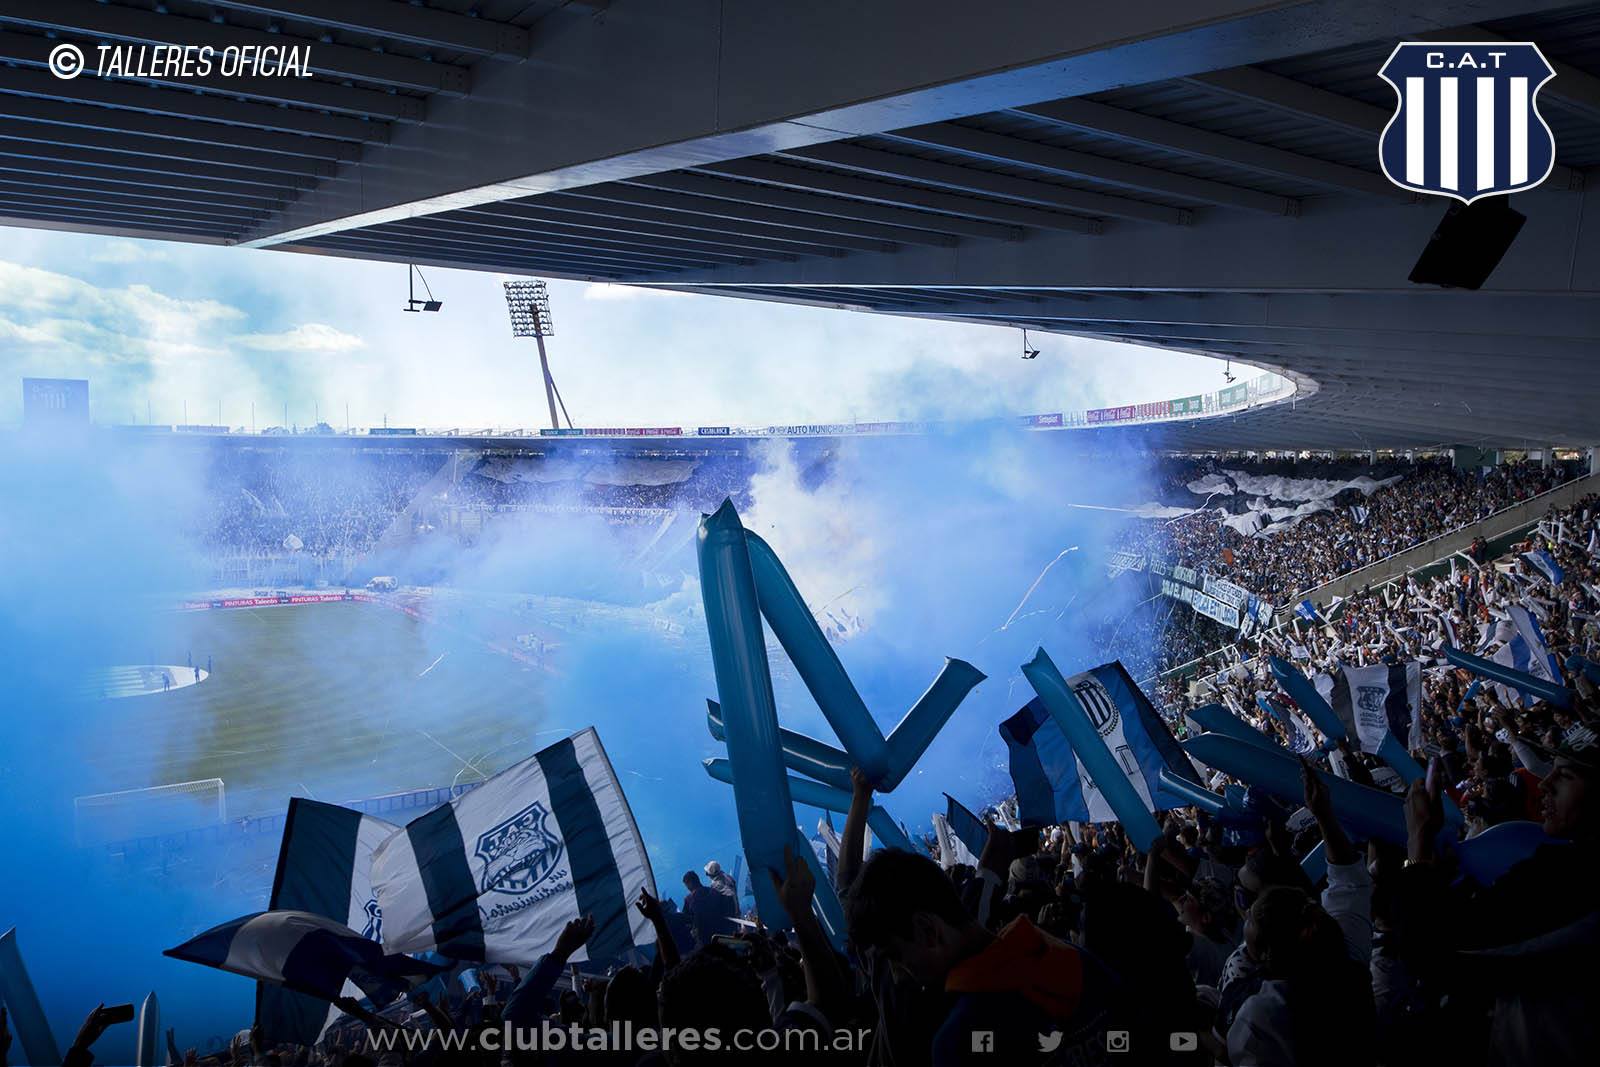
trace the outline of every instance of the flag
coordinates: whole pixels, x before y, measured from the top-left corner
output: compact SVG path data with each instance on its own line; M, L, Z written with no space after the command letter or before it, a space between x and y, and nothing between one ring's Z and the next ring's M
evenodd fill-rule
M1357 505L1351 507L1351 513L1354 520L1357 525L1364 526L1368 520L1370 513L1370 508L1366 506Z
M979 818L952 797L946 794L947 807L943 820L952 838L953 855L959 857L958 862L976 866L987 841L988 831Z
M8 1013L8 1031L18 1041L22 1058L31 1064L61 1064L62 1058L18 946L15 927L0 932L0 1004Z
M413 821L378 847L373 859L372 879L383 918L384 946L397 953L434 950L447 957L488 962L531 963L549 952L567 921L592 914L596 931L573 959L607 963L654 939L650 924L630 905L641 889L655 885L643 843L616 776L594 729L588 728L493 776L478 788Z
M1549 650L1537 619L1523 605L1509 605L1506 612L1515 631L1509 642L1494 654L1495 661L1544 681L1557 685L1563 684L1555 657Z
M1197 780L1195 772L1163 720L1118 661L1066 679L1067 685L1148 811L1186 806L1188 801L1162 789L1158 770L1164 765L1186 778ZM1017 792L1019 814L1023 825L1050 825L1068 821L1111 822L1119 820L1041 700L1036 698L999 727L1010 752L1011 775Z
M1591 557L1600 556L1600 525L1592 528L1586 548L1587 554Z
M831 813L825 811L817 826L817 833L825 849L824 864L831 880L836 876L840 856L842 851L840 838L832 824Z
M1311 725L1301 713L1278 702L1264 697L1258 697L1258 702L1270 716L1282 726L1286 732L1289 751L1297 755L1306 755L1317 748L1316 736Z
M1318 674L1312 679L1314 686L1345 726L1347 734L1358 738L1363 752L1377 754L1386 736L1393 736L1404 748L1419 747L1420 733L1421 664L1417 661L1399 664L1377 664L1360 667L1343 666L1330 673Z
M391 823L339 806L302 798L290 799L268 910L306 911L348 927L375 942L382 943L381 916L371 882L372 855L378 845L401 828ZM333 1005L275 983L263 982L257 986L256 1022L269 1042L313 1045L341 1013ZM353 984L342 995L360 996Z
M1564 579L1564 571L1544 548L1522 553L1522 558L1540 571L1553 584L1560 585Z
M285 986L329 1002L343 996L346 983L352 983L378 1008L446 968L402 955L386 955L382 946L338 922L308 912L286 910L255 913L221 924L174 948L166 950L162 955Z
M1036 698L998 727L1010 754L1010 771L1017 798L1020 818L1027 825L1048 825L1071 821L1090 822L1115 821L1115 816L1102 799L1092 813L1088 805L1087 775L1076 758L1065 736L1050 716L1041 701Z
M1312 623L1316 623L1320 621L1320 616L1314 603L1308 598L1301 601L1295 608L1295 613L1302 618Z

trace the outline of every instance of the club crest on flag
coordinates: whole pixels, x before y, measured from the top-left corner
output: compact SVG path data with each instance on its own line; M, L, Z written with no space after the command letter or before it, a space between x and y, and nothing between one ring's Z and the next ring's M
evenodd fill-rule
M1083 706L1091 724L1102 738L1109 736L1116 728L1119 718L1118 706L1102 683L1091 674L1083 674L1072 680L1072 690Z
M366 922L362 930L362 936L366 939L382 943L382 912L376 898L370 898L364 905L363 910L366 917Z
M1394 50L1378 74L1398 93L1398 107L1380 137L1379 154L1382 171L1396 186L1419 193L1449 196L1468 204L1480 198L1534 188L1548 177L1556 161L1553 135L1537 109L1537 93L1555 73L1536 45L1530 42L1402 42Z
M1387 690L1381 687L1367 686L1358 686L1357 707L1364 712L1383 713Z
M537 801L479 836L474 854L485 863L480 883L482 892L497 892L519 896L530 891L555 870L564 852L563 842L547 828L549 813L542 802Z

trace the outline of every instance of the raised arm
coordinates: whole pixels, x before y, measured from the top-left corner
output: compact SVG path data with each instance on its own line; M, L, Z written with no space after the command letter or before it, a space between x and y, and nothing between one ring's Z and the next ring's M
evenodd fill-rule
M1324 854L1328 865L1347 865L1361 858L1335 816L1327 787L1310 763L1302 757L1300 761L1304 804L1316 819L1324 841Z
M680 960L680 954L658 899L651 895L646 888L641 887L639 899L635 903L636 908L651 924L656 936L657 951L663 970L673 968Z
M784 856L786 870L781 878L777 871L769 871L776 891L791 920L800 946L807 986L807 1001L835 1023L844 1017L842 1010L848 1002L849 981L840 967L838 958L812 908L815 884L810 867L786 844Z
M851 768L852 790L851 806L845 821L841 837L840 854L835 877L837 890L842 899L849 892L863 863L866 823L872 804L874 790L871 783L858 768Z
M532 1026L538 1021L545 998L554 987L569 959L592 936L595 926L595 919L591 915L570 921L564 928L551 952L524 976L508 999L502 1013L502 1019L514 1026Z

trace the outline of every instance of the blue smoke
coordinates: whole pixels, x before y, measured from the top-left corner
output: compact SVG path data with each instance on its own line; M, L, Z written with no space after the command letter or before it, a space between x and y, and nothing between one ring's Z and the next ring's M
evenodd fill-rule
M205 453L177 446L108 447L104 441L15 439L0 474L0 630L9 739L0 758L0 839L9 862L0 886L0 928L13 925L62 1047L95 1003L137 1002L153 988L182 1048L228 1038L251 1019L252 987L246 980L163 958L159 952L214 924L265 906L270 873L242 869L275 852L275 840L244 856L220 847L133 864L74 844L73 797L102 791L111 767L116 781L158 785L156 769L172 745L214 724L165 718L109 751L102 730L164 696L105 702L86 692L82 680L148 642L151 613L205 588L212 579L192 535L207 515ZM1030 697L1018 668L1041 643L1067 673L1100 663L1089 635L1092 626L1131 610L1141 595L1131 584L1105 582L1104 553L1124 515L1067 506L1121 504L1152 498L1143 457L1084 450L1087 435L978 428L942 435L845 441L820 461L812 446L775 442L758 460L743 519L772 544L812 606L825 616L844 665L886 732L930 683L945 655L968 659L988 674L885 807L917 832L949 791L973 809L999 798L1008 788L996 725ZM428 655L463 657L487 634L505 637L508 613L531 603L530 627L550 639L547 670L528 671L529 705L504 708L505 734L521 746L485 752L476 769L488 774L585 725L597 725L636 813L661 888L677 896L679 875L714 858L730 869L739 850L730 789L706 777L699 762L724 753L705 728L705 699L716 695L699 603L689 515L681 515L643 557L640 534L621 534L594 517L539 514L492 523L470 549L442 534L385 553L369 570L435 584L443 624L421 628ZM782 724L833 743L832 733L774 644L773 665ZM369 797L381 783L377 770L352 764L346 774L310 783L324 800ZM398 696L381 701L398 728L442 725L443 706L411 705ZM282 714L315 717L317 665L331 650L306 648L306 694ZM96 1050L101 1063L131 1060L132 1026L111 1031ZM277 783L278 809L305 784L286 777ZM799 811L796 818L809 835L818 813ZM328 723L330 734L366 724Z

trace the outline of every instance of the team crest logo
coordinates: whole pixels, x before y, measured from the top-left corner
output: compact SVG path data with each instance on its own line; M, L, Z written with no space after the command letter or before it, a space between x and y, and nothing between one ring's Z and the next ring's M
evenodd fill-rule
M382 911L377 901L374 897L366 902L363 909L366 917L366 922L362 932L362 937L377 942L382 942Z
M1383 172L1395 185L1418 193L1448 196L1469 204L1478 199L1537 187L1548 177L1555 163L1555 140L1536 106L1537 93L1555 73L1536 45L1530 42L1461 43L1405 42L1397 46L1378 74L1398 93L1399 105L1380 137L1379 156Z
M1074 678L1070 684L1073 692L1084 709L1090 722L1101 738L1107 738L1116 728L1119 721L1118 707L1101 682L1090 673Z
M549 813L541 802L535 802L477 838L475 855L485 863L480 881L481 891L520 895L534 888L557 868L564 851L562 841L546 827Z
M1387 690L1383 687L1365 686L1360 686L1356 705L1363 711L1377 713L1382 713L1385 708Z

